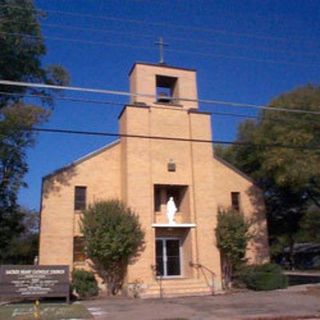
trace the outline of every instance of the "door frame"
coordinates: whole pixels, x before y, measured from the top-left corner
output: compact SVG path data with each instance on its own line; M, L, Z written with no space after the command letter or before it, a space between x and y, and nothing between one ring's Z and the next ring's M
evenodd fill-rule
M155 238L155 245L156 247L156 242L157 240L161 240L164 244L167 240L178 240L179 242L179 254L180 270L180 274L178 275L167 275L165 274L161 276L156 275L156 278L168 279L175 278L179 278L183 277L183 255L182 244L182 240L180 237L176 236L160 236ZM166 254L166 247L167 246L163 245L164 250L163 251L163 262L164 260L164 254ZM164 273L167 273L167 267L165 262L163 268L164 269ZM156 261L156 257L155 255L155 259ZM156 254L156 249L155 252Z

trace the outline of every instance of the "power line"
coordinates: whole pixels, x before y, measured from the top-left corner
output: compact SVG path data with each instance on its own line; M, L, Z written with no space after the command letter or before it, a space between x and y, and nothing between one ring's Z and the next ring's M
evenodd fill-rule
M254 38L257 39L278 41L291 43L293 41L299 41L303 40L306 42L304 37L295 38L290 36L290 39L282 37L278 37L253 33L248 33L232 32L218 29L201 27L191 27L186 25L182 25L160 22L152 22L143 20L113 17L109 16L102 16L84 13L63 11L62 10L42 9L33 9L33 11L38 12L42 14L47 13L77 17L89 18L109 21L113 21L137 24L142 25L149 25L151 26L171 28L187 30L198 32L202 32L218 34L229 35L240 37ZM13 7L22 10L26 10L22 7L13 5L5 4L7 5L0 5L0 7Z
M280 64L298 66L320 66L320 64L319 63L301 62L292 62L284 60L280 60L264 59L241 56L238 56L222 54L209 53L197 51L192 51L177 49L172 49L168 48L170 49L166 49L166 51L180 53L189 54L193 54L202 56L206 56L218 58L237 59L239 60L250 61L261 63Z
M194 39L187 37L166 36L166 39L177 41L191 42L195 43L212 45L217 46L229 47L238 48L251 49L263 51L288 54L292 55L317 56L317 53L313 52L304 52L292 50L286 50L276 49L268 47L256 46L250 46L243 44L238 44L221 42L206 40ZM111 34L131 36L137 36L145 38L154 39L156 36L149 34L123 31L109 30L98 28L93 28L83 27L71 25L65 25L49 23L41 23L41 26L60 29L69 30L85 31L99 33ZM0 22L5 23L14 21L12 19L2 19ZM36 22L32 24L37 24ZM99 42L95 44L100 44Z
M89 103L105 105L109 105L124 106L124 103L120 103L112 101L101 100L91 99L80 98L70 97L58 97L60 96L53 98L56 100L68 101L72 102L83 103ZM39 94L32 94L16 93L10 92L0 91L0 95L9 96L24 97L31 98L48 99L48 96Z
M60 96L53 98L56 100L68 101L78 103L89 103L103 105L112 105L124 107L125 103L120 103L112 101L101 100L91 99L78 98L70 97L58 97ZM49 96L38 94L28 94L20 93L8 92L0 91L0 95L21 97L32 98L47 99L48 97ZM260 119L262 117L258 116L256 116L234 113L212 111L214 112L210 112L211 114L221 116L244 118L256 119ZM280 121L283 122L283 119L269 118L268 119L276 121Z
M71 96L65 97L60 97L58 96L53 99L58 100L73 102L78 103L88 103L102 105L111 105L124 107L127 103L122 103L111 101L81 98L69 97ZM224 112L214 111L210 111L211 114L214 115L226 117L232 117L236 118L249 119L263 120L266 118L260 115L256 116L236 113ZM9 92L0 91L0 95L21 97L32 98L47 99L49 96L38 94L29 94ZM282 119L268 116L266 119L283 123L287 123L286 119ZM318 119L309 119L309 121L318 123Z
M155 48L154 47L142 46L133 45L117 43L109 43L96 41L86 40L80 39L68 38L53 36L42 36L40 37L27 34L19 33L4 32L0 32L0 34L2 34L12 36L19 36L28 38L41 40L42 39L48 39L58 41L62 41L79 43L86 44L96 45L111 46L119 47L134 48L151 50L155 50Z
M266 59L254 58L250 57L219 54L188 50L172 49L166 49L166 51L186 54L190 54L220 58L233 59L247 61L251 61L261 63L280 64L298 66L307 67L305 66L314 67L319 67L320 63L304 62L293 62L285 60L278 60ZM0 32L2 34L12 36L18 36L41 40L42 39L48 39L56 41L61 41L86 44L95 45L99 45L111 47L122 47L142 49L149 50L155 50L155 47L132 45L128 44L114 43L88 40L69 38L53 36L44 36L40 37L22 33Z
M67 129L40 128L26 128L25 131L30 131L51 133L70 134L86 135L97 136L104 136L113 137L146 139L171 141L186 142L202 143L219 144L229 145L248 146L260 147L271 148L282 148L298 150L320 150L320 146L315 147L313 146L298 146L273 143L275 144L258 144L246 142L232 141L211 140L203 139L177 138L179 137L152 136L131 134L126 134L106 132L94 131L71 130Z
M195 39L184 37L170 36L166 36L166 39L177 41L191 42L195 43L212 45L219 46L231 47L240 48L260 50L279 53L293 54L298 55L313 56L317 56L317 53L313 52L301 52L293 50L286 50L276 49L268 47L254 46L250 46L242 44L237 44L221 42L206 40ZM75 26L71 25L65 25L46 23L41 23L41 26L52 28L65 29L73 30L86 31L100 33L113 34L117 34L131 36L138 36L140 37L154 39L155 37L154 35L142 33L121 31L109 30L97 28L92 28Z
M16 81L4 80L0 80L0 85L12 86L38 88L60 90L73 91L91 93L132 97L147 97L151 98L158 99L159 97L155 95L149 94L132 93L124 91L120 91L104 89L97 89L81 87L52 85L37 83L20 82ZM193 102L198 103L218 105L224 105L238 107L248 108L252 108L262 110L282 112L293 113L305 114L320 115L320 112L316 111L312 111L301 109L289 109L281 107L269 107L264 105L260 105L219 100L207 99L195 99L185 98L174 98L174 100Z

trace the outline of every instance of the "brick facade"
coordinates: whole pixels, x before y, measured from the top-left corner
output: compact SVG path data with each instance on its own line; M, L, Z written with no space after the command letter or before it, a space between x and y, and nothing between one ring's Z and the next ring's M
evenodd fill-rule
M247 254L250 261L260 263L268 260L268 246L264 204L260 190L249 179L226 163L214 156L211 143L190 141L190 139L212 140L210 114L198 112L196 74L194 70L176 68L160 65L138 63L134 65L130 75L131 104L125 106L119 117L120 133L134 135L157 137L178 138L182 140L156 139L146 139L131 137L121 137L119 141L99 150L44 178L42 198L40 247L40 264L66 264L72 267L85 267L87 262L75 264L73 260L73 237L80 236L79 219L81 213L74 210L74 186L85 186L87 190L87 203L113 198L121 199L138 214L145 233L146 248L134 265L129 266L127 278L127 286L138 281L142 288L141 296L159 296L159 279L155 276L156 252L156 238L165 246L169 246L165 239L176 239L180 244L180 274L174 277L165 275L162 280L162 287L164 295L208 294L213 286L216 291L221 288L220 256L215 244L214 232L218 207L231 207L231 192L239 193L241 209L247 217L256 217L256 222L252 227L258 236L250 243ZM176 216L177 226L168 226L163 202L155 212L156 190L160 193L180 192L184 196ZM161 84L174 82L173 95L175 99L172 103L156 101L155 95L158 76ZM206 269L193 268L190 263L203 265ZM168 165L171 161L176 166L174 171L168 170ZM178 99L187 97L188 101Z

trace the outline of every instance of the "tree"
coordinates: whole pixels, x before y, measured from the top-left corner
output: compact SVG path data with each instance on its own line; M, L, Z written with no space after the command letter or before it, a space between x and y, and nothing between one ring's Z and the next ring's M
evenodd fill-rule
M11 241L24 231L22 211L17 202L17 195L20 188L26 186L22 179L28 170L26 159L26 152L28 148L33 146L36 138L31 128L47 119L49 112L44 106L53 106L54 96L60 92L38 89L29 89L25 87L5 86L0 84L0 248L0 263L12 263L8 258L8 249L12 248ZM68 73L61 67L56 65L42 66L41 58L45 55L46 51L39 23L41 16L34 6L32 0L0 0L1 13L0 28L0 78L5 80L37 82L62 85L68 83L69 79ZM26 93L40 95L40 106L36 105L36 99L32 100L34 104L26 103L25 98Z
M320 245L320 210L314 207L310 207L303 217L300 224L301 229L300 232L300 236L303 242L304 241L308 242L319 243Z
M217 226L215 230L215 233L217 245L220 251L223 277L223 285L224 289L230 288L234 271L242 266L245 261L245 255L248 242L250 238L249 230L250 224L241 213L232 209L225 210L219 209L217 220Z
M290 246L291 260L293 259L293 246L296 240L300 227L300 222L303 216L310 206L320 207L320 172L319 168L320 158L320 115L297 112L297 109L301 109L310 112L320 112L320 87L308 85L284 94L273 100L266 110L262 111L258 121L247 120L240 125L238 133L237 142L247 143L247 145L235 145L228 148L218 149L218 154L255 179L264 192L266 201L270 240L273 247ZM280 112L272 109L276 107L296 112ZM267 145L278 145L278 147L271 147ZM303 145L309 147L303 149Z
M27 171L26 156L26 149L34 144L34 137L31 131L33 125L42 120L45 115L45 111L41 108L17 104L13 107L6 107L1 109L0 113L3 117L0 123L0 242L2 250L0 252L0 263L15 263L9 258L13 255L9 252L13 247L11 242L22 234L25 228L23 221L25 215L24 210L21 209L17 203L17 195L20 188L24 186L23 177Z
M0 78L5 80L22 81L62 85L69 82L69 75L60 65L53 65L43 66L41 59L46 53L46 49L41 31L39 20L45 15L39 11L35 7L32 0L0 0L1 13L0 28ZM8 101L13 102L19 101L21 97L27 92L39 94L43 95L43 102L51 104L53 101L52 91L41 89L8 86L0 85L0 91L9 93L9 94L0 94L0 106L6 106ZM18 93L22 95L20 96L11 95L10 93Z
M133 211L118 200L110 200L98 202L84 211L81 221L82 231L84 236L87 256L92 260L94 267L107 285L108 295L116 295L122 287L127 268L141 252L144 246L144 233L141 228L138 218Z
M20 212L23 218L22 223L24 229L23 232L12 239L9 245L9 249L4 254L6 260L13 264L35 264L35 259L38 255L39 237L39 213L35 211L32 211L22 208L21 207Z

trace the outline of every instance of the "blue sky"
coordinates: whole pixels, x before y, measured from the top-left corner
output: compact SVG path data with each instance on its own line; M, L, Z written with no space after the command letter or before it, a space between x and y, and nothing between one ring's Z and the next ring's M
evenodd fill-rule
M128 72L134 62L141 61L158 63L159 53L154 43L161 35L169 45L165 53L166 64L197 69L199 98L232 101L257 104L265 104L281 93L307 83L319 84L320 58L320 27L319 22L320 2L316 0L228 0L224 1L212 0L82 0L36 0L36 5L47 12L47 17L42 20L42 32L46 38L47 54L43 60L44 64L58 63L64 66L71 74L71 85L94 88L128 91ZM40 201L41 177L112 141L110 138L41 133L34 148L28 151L29 174L25 177L29 187L21 190L19 199L21 204L31 209L38 209ZM49 121L43 127L95 131L118 132L117 117L122 108L117 105L98 105L91 103L75 103L58 100ZM240 118L212 115L213 138L217 140L234 140ZM228 112L254 116L255 110L227 106L200 105L201 111ZM64 96L103 100L126 104L127 98L67 92Z

